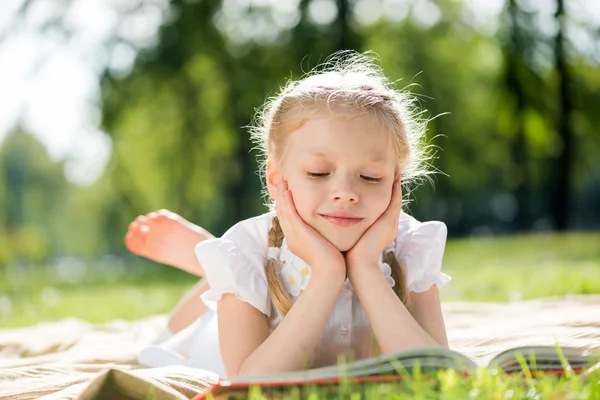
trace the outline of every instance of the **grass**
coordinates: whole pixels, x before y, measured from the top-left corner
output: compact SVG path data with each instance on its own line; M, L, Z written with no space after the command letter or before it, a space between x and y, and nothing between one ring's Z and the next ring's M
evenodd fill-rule
M583 375L547 376L534 379L530 379L515 375L510 376L484 369L471 376L465 378L452 370L440 371L434 379L414 377L400 382L359 384L348 382L339 385L294 387L277 391L253 387L248 393L248 400L281 399L357 399L392 399L396 400L409 399L552 399L600 399L600 370L596 370ZM235 400L235 395L227 398Z
M444 270L454 278L442 291L443 300L485 301L506 301L572 294L583 294L600 293L600 233L571 233L559 235L551 235L547 234L500 237L494 239L456 240L448 243L444 259Z
M134 319L168 312L176 303L196 282L196 278L170 267L132 262L127 264L115 259L102 260L90 265L67 259L46 268L37 268L11 265L0 271L0 320L3 326L25 326L41 321L57 320L68 317L80 318L95 323L103 323L115 318ZM485 301L504 302L512 300L576 294L600 293L600 233L571 233L564 235L530 235L501 237L493 239L466 239L449 241L445 254L443 270L452 276L453 280L441 292L444 301Z
M80 318L95 323L102 323L116 318L135 319L168 312L176 303L196 282L196 278L170 267L132 262L126 265L121 261L110 259L87 265L68 259L45 268L9 266L0 271L0 318L3 326L26 326L40 321L57 320L68 317ZM500 237L493 239L466 239L449 241L445 253L443 270L452 276L453 280L441 292L444 301L487 301L504 302L512 300L576 294L600 293L600 233L571 233L563 235L531 235Z
M135 319L168 312L184 293L196 283L196 279L172 268L135 262L125 264L112 258L88 265L67 259L43 269L12 265L0 270L0 327L31 325L40 321L57 320L68 317L80 318L95 323L102 323L116 318ZM441 291L444 301L505 301L571 294L600 293L600 233L571 233L564 235L530 235L502 237L491 239L466 239L449 241L445 254L443 270L453 277L452 282ZM308 399L336 398L341 399L515 399L600 399L600 368L583 376L567 374L561 377L550 376L534 379L498 374L488 370L481 370L475 375L465 378L452 371L444 371L433 381L416 378L400 383L357 384L347 383L330 387L289 388L282 392L262 392L258 387L250 391L249 398L256 400L267 398Z

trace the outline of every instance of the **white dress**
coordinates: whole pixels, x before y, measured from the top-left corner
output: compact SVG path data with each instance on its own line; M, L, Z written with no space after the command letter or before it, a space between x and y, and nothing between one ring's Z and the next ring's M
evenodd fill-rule
M185 365L210 370L224 377L225 373L219 350L216 310L216 302L226 293L234 294L240 300L248 303L266 315L272 332L283 318L272 304L269 296L265 268L268 257L279 255L278 271L283 284L295 301L310 279L310 266L290 252L284 239L281 250L268 248L268 235L275 212L270 212L238 223L228 230L222 237L201 242L194 249L211 288L201 296L209 310L192 325L175 335L162 346L156 346L140 353L139 360L141 364L154 367L175 364ZM405 270L409 291L422 292L434 285L441 287L447 284L451 278L442 272L441 268L447 233L446 225L441 222L433 221L423 223L402 212L399 222L397 239L386 249L393 251ZM321 338L309 362L310 368L335 364L341 354L358 359L370 356L372 349L372 331L367 317L348 279L342 287ZM394 285L389 266L380 260L379 265L390 286ZM167 353L175 347L188 358ZM161 348L165 356L160 355Z

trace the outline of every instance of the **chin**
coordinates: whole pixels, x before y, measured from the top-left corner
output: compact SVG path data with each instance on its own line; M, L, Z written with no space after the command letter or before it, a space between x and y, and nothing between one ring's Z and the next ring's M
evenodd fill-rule
M359 238L350 238L347 236L345 237L340 237L328 239L340 252L345 252L351 249L357 242Z
M345 252L354 247L354 246L366 231L367 230L356 227L344 228L333 228L330 226L319 224L308 224L314 229L335 247L341 252Z

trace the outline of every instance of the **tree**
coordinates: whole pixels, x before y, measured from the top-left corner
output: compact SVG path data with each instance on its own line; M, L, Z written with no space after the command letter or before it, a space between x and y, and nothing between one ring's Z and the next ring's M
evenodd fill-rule
M555 40L555 66L558 79L558 101L559 105L558 122L558 129L561 145L561 150L554 164L554 183L551 195L552 200L551 204L552 212L558 230L566 230L568 226L570 203L569 199L572 186L571 180L573 145L573 136L570 122L573 108L570 92L571 79L566 58L565 43L566 16L564 4L564 0L557 0L557 7L555 15L558 29Z

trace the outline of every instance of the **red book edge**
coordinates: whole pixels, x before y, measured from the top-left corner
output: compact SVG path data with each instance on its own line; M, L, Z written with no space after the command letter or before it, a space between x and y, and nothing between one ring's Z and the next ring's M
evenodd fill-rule
M340 378L334 378L307 380L296 380L272 382L265 381L263 382L255 382L249 383L245 382L233 383L226 380L222 380L212 385L204 392L195 396L190 400L206 400L209 393L219 394L229 390L246 389L257 386L266 387L298 386L315 385L338 384L342 382L363 383L390 382L403 380L407 378L402 375L388 375L386 376L373 376ZM559 376L565 373L564 369L552 369L554 370L532 371L531 374L534 378L538 375L554 375ZM574 368L570 371L575 374L581 374L586 368ZM460 375L466 377L472 373L464 372ZM524 377L526 375L522 372L513 372L508 375L521 373ZM423 376L429 376L424 374Z

